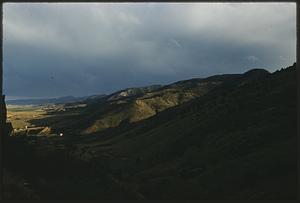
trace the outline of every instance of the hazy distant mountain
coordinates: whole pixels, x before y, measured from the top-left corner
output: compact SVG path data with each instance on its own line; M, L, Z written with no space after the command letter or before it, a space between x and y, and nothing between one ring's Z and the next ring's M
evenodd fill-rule
M12 105L36 105L53 104L62 104L76 102L82 101L94 96L77 97L71 96L66 96L64 97L55 98L31 99L21 99L11 100L7 100L6 103ZM100 97L104 95L102 95L97 95L97 97Z

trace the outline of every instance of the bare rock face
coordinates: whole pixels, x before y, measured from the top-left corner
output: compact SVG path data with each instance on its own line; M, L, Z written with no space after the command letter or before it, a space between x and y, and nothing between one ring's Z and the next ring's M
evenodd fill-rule
M13 130L12 124L10 122L6 122L7 120L7 111L5 101L5 95L1 95L0 106L0 135L3 136L10 136L12 134Z

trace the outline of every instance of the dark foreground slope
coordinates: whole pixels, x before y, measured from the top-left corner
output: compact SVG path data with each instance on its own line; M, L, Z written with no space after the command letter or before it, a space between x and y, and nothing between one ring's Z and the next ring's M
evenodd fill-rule
M34 197L48 199L87 199L91 198L96 199L296 199L297 183L296 126L296 65L271 74L263 70L253 70L241 75L235 75L202 96L169 108L141 121L122 125L100 132L94 136L84 136L72 141L66 138L39 138L35 144L23 144L31 141L25 138L11 138L6 149L5 168L18 177L24 177L30 186L29 198ZM19 193L6 189L7 194L11 195L11 199ZM17 149L19 153L14 153Z
M162 112L158 115L129 128L123 131L119 130L113 138L99 143L98 148L94 140L87 153L95 156L94 160L101 159L101 149L106 146L105 154L109 152L116 159L110 163L112 169L120 172L120 179L126 182L134 182L139 191L147 198L154 199L158 198L169 199L185 198L208 199L217 198L224 199L233 198L259 199L296 198L296 77L295 66L270 74L262 70L253 70L233 80L228 81L203 97ZM122 161L117 157L123 157ZM113 132L109 132L111 137Z

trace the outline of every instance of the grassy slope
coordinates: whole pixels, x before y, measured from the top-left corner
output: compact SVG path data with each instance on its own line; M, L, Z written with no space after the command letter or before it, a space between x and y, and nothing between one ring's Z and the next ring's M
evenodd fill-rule
M63 131L67 135L90 134L94 134L109 128L117 127L122 124L137 122L148 118L157 114L157 113L169 108L186 102L197 97L201 97L214 88L219 85L225 80L233 77L237 77L237 75L225 75L221 76L217 76L206 79L195 79L179 82L163 87L151 86L148 88L136 88L120 91L106 97L88 103L87 107L79 109L74 109L63 112L56 112L55 117L47 118L43 121L40 120L32 122L38 125L47 124L57 131Z

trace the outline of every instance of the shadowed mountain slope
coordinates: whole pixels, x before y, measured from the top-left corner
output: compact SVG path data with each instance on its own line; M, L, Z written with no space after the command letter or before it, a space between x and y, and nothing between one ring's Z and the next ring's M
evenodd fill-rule
M84 151L82 157L96 161L96 162L109 155L111 170L119 174L120 181L129 182L134 182L140 193L147 198L166 199L210 199L216 197L223 199L291 199L296 198L296 175L297 171L296 150L296 65L271 74L260 70L254 70L238 76L224 82L203 96L161 112L154 116L135 124L125 125L102 133L102 138L87 138L85 142L81 139L81 146Z

